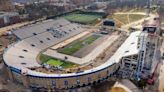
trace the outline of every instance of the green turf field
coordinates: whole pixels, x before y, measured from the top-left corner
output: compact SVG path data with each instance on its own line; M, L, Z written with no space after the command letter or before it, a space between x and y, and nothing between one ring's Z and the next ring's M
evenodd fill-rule
M48 64L55 67L61 67L66 69L67 68L71 68L79 66L76 64L70 63L72 62L67 62L62 60L56 59L52 57L42 54L41 53L40 58L41 62L44 63Z
M69 14L71 15L66 15L65 18L66 19L70 21L84 24L90 24L94 23L97 19L103 17L101 15L97 15L85 14Z
M84 40L73 43L69 46L65 48L58 52L65 54L70 55L71 55L85 46L90 44L100 37L101 36L95 35L91 35L93 36L90 36L85 39Z
M62 66L61 65L65 62L61 62L60 60L51 59L47 61L47 64L52 65L56 67Z

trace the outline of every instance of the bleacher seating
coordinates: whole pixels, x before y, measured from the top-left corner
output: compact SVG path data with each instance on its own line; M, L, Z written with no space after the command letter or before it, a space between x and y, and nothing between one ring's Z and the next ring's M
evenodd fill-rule
M26 67L32 66L30 67L41 66L37 63L36 59L38 54L43 50L47 48L65 40L71 37L80 33L81 32L85 31L85 29L81 28L79 29L81 30L75 29L77 30L73 30L71 29L77 28L78 25L77 24L73 24L68 21L64 19L61 19L57 20L51 20L45 21L42 23L33 24L33 25L17 30L13 32L17 37L21 39L21 41L17 42L17 43L10 47L4 56L6 63L7 63L12 66L18 66L22 67L22 64ZM71 30L73 31L68 31Z

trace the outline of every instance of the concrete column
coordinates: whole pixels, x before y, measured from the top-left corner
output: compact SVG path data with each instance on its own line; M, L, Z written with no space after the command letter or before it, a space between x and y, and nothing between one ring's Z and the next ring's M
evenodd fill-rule
M29 87L29 80L27 76L26 75L22 75L22 82L24 86L28 89Z
M122 61L121 68L125 67L124 57L123 59L122 57Z
M6 69L6 74L11 81L14 81L13 75L11 70L7 67L6 67L5 71Z

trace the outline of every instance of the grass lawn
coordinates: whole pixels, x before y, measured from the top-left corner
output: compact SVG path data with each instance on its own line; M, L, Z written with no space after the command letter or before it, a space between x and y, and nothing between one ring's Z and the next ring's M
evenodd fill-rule
M52 57L42 54L41 54L39 58L42 63L46 63L48 60L53 59Z
M65 15L65 19L69 20L70 21L84 24L90 24L94 23L97 19L103 17L99 15L82 14L71 14L66 16Z
M61 65L63 68L71 68L79 66L78 65L68 62L66 62Z
M145 15L135 14L130 14L129 17L130 22L138 21L139 20L145 17Z
M63 62L59 60L53 59L51 59L47 61L47 64L57 67L61 66L64 62Z
M125 25L129 23L137 21L145 17L145 15L135 14L129 14L130 15L128 16L129 15L127 14L116 14L112 16L108 16L109 19L113 19L115 21L116 25L116 26L121 27L123 25ZM128 17L129 17L129 21L128 18Z
M108 92L126 92L123 88L119 87L112 87L112 89Z
M132 9L131 12L145 12L145 9Z
M114 18L114 14L112 17L112 15L108 15L110 16L107 16L107 18L114 21L117 27L121 27L123 25L122 21L120 24L120 21L119 21Z
M119 21L124 24L128 24L129 22L128 23L128 18L127 14L117 14L112 17L116 19Z
M66 69L67 68L71 68L76 67L79 65L69 62L68 62L54 58L43 54L40 55L40 60L42 63L46 63L52 66L58 67L61 66L61 67Z
M72 45L68 46L70 47L67 47L60 51L59 52L64 54L71 55L82 48L87 44L88 46L90 44L100 37L101 36L93 35L91 36L90 36L85 39L84 40L73 43L72 44Z
M65 48L61 51L58 52L65 54L70 55L74 53L83 47L81 44L81 42L78 42L74 43L70 46L66 48Z

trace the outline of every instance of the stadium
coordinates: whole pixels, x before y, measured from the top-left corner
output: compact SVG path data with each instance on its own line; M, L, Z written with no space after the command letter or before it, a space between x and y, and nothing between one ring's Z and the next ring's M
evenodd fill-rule
M135 32L128 36L125 32L109 30L108 34L101 34L101 30L97 29L98 30L88 29L78 24L69 22L68 20L61 18L60 19L54 20L49 19L35 24L29 25L17 30L12 32L18 37L18 41L10 45L5 51L3 57L5 65L6 74L12 81L23 84L26 88L43 89L41 90L48 89L69 89L79 87L84 87L89 85L93 85L109 79L118 71L121 66L121 62L122 58L131 55L138 53L137 45L139 32ZM128 50L132 48L134 50Z

